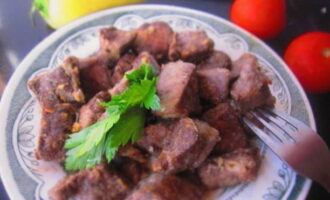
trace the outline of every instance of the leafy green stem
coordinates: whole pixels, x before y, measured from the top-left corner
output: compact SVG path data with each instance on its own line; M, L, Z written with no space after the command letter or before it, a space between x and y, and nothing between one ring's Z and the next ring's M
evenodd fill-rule
M106 109L107 117L84 129L76 133L71 134L69 138L66 141L65 146L68 150L66 154L65 167L68 170L87 169L101 162L103 156L105 156L108 162L111 162L119 148L131 142L132 143L138 140L144 126L146 109L156 110L160 109L159 98L156 93L156 88L157 78L153 66L145 64L141 64L140 68L126 75L130 85L123 93L112 97L111 101L101 103Z

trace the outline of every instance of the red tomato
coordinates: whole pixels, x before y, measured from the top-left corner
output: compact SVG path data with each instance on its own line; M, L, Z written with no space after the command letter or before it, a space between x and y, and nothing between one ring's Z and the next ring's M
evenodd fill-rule
M235 0L231 8L230 13L230 18L234 23L259 37L263 39L268 39L273 37L280 33L284 27L285 23L285 0Z
M318 93L330 91L330 33L320 32L309 32L311 33L306 33L298 37L291 42L285 52L284 58L286 62L297 77L300 82L305 89L310 92L314 93Z

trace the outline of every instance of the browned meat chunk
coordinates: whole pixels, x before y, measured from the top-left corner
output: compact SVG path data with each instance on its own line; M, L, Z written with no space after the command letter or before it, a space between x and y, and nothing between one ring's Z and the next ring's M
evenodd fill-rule
M150 54L146 52L142 52L135 58L131 66L131 70L125 72L126 73L132 72L130 71L134 69L138 69L142 63L151 64L154 68L157 74L158 72L159 74L160 68L158 64L155 60ZM129 85L127 80L126 77L123 76L121 80L112 88L108 91L111 95L112 96L122 93L128 86Z
M126 90L129 85L129 83L126 78L127 77L123 77L119 82L110 89L108 91L112 97L113 96L120 94Z
M117 166L120 171L122 175L123 174L127 179L128 180L135 185L143 179L147 177L150 173L150 171L147 166L142 164L138 162L133 160L128 159L126 160L125 160Z
M66 200L75 198L81 200L117 200L124 199L126 195L130 188L130 185L114 171L109 169L105 165L100 165L92 168L88 170L80 171L72 175L68 175L58 182L54 188L50 192L50 196L52 200Z
M123 78L125 73L133 68L133 66L132 64L135 58L136 58L133 54L129 53L123 55L118 61L115 67L113 68L113 72L111 80L113 85L117 84Z
M256 66L258 65L258 61L256 57L254 55L247 53L245 53L237 59L237 60L233 62L232 67L232 78L237 78L239 75L242 67L246 65L250 66L251 65Z
M212 150L216 143L220 141L222 139L219 137L219 133L216 128L211 127L208 123L205 122L200 120L194 119L194 122L197 128L198 132L198 139L196 143L192 149L191 147L190 153L194 155L195 157L195 161L192 165L192 167L197 167L201 165Z
M100 118L105 111L104 107L100 105L100 102L106 102L110 100L110 95L108 92L102 91L98 93L93 97L93 98L89 100L89 102L81 107L79 113L79 118L78 116L80 126L81 128L85 128L94 123Z
M147 158L140 150L135 147L131 145L125 145L125 146L119 149L118 154L119 156L128 158L132 160L136 161L140 163L145 163L147 162Z
M74 57L69 57L58 67L54 69L49 72L42 74L29 81L28 86L34 93L39 101L42 105L40 106L51 106L57 103L84 103L84 96L80 88L80 84L78 64L78 59Z
M215 150L217 153L224 152L231 152L239 148L243 148L247 146L247 137L241 124L239 120L239 116L234 110L228 103L222 103L209 110L203 114L202 119L209 123L213 127L219 130L221 138L220 142L216 145Z
M199 90L200 96L204 99L208 100L213 103L217 104L226 100L229 93L230 71L226 69L212 68L214 69L206 69L197 71L197 75L199 78Z
M210 126L206 123L198 120L193 120L189 118L183 118L173 123L168 135L163 142L162 146L162 150L160 154L156 160L152 162L152 167L153 171L159 172L163 171L172 173L182 171L188 169L198 168L212 150L217 141L219 141L218 131Z
M202 30L198 30L196 31L189 31L179 32L174 34L173 37L172 41L170 45L169 56L170 60L176 60L181 59L185 61L193 62L197 62L207 58L213 50L213 48L214 44L212 40L208 38L207 34L203 31Z
M88 99L92 97L97 93L103 90L107 90L107 89L111 88L112 84L111 77L111 72L108 68L107 64L106 63L100 55L97 55L92 57L81 59L79 61L80 76L82 87Z
M79 105L84 102L84 96L80 88L78 62L77 58L70 57L60 66L46 73L40 75L29 81L28 86L34 93L40 104L42 117L41 122L41 127L39 135L38 144L36 150L36 155L37 159L45 160L49 161L54 160L58 161L64 159L64 152L63 146L67 135L70 131L75 118L75 113Z
M177 177L173 175L169 175L153 174L145 180L141 182L137 189L132 194L128 196L125 200L201 200L203 193L201 189L197 186L183 179Z
M144 128L142 136L137 142L138 145L149 152L152 153L160 151L164 146L165 140L165 138L169 136L170 133L169 133L172 128L173 123L163 122L152 125L150 125Z
M169 50L169 46L172 39L173 32L169 25L163 22L154 22L152 23L146 23L139 27L137 31L137 36L135 41L135 45L134 45L137 52L142 52L146 51L153 55L157 60L161 60L167 57Z
M197 120L193 120L189 118L183 118L179 120L168 122L161 122L154 125L150 125L144 129L143 135L137 143L141 147L152 153L160 153L156 160L153 161L152 165L153 171L158 171L175 172L184 170L190 168L196 168L202 163L211 151L219 138L217 130L211 127L207 123Z
M162 107L160 111L155 112L155 114L161 117L166 118L175 118L182 117L186 116L191 113L198 112L200 109L198 94L198 85L197 78L195 72L195 65L190 63L186 63L181 61L171 62L162 66L162 70L159 76L159 79L157 85L157 91L160 98L160 102Z
M240 67L240 71L238 79L234 83L232 87L231 94L232 97L236 102L241 111L243 112L265 105L271 106L275 103L275 99L272 95L270 91L268 86L271 82L260 70L257 64L257 62L245 63L242 62L242 64ZM246 58L247 56L242 55Z
M119 30L114 27L110 27L108 28L104 28L100 30L100 48L101 52L107 54L110 58L111 60L115 60L119 59L120 55L124 53L133 43L136 37L136 32L134 31L127 31Z
M212 53L208 58L200 63L197 67L198 70L203 69L220 68L231 69L231 60L229 56L223 52L221 51L216 51L216 50L212 52Z
M157 74L159 74L160 70L160 66L159 65L152 55L151 55L147 52L142 52L142 54L141 52L135 60L134 59L133 65L133 69L135 69L139 68L142 63L144 63L149 64L153 66Z
M248 149L240 149L235 151L231 153L226 154L220 157L214 158L204 163L199 169L199 175L201 180L204 185L211 189L222 187L232 186L237 184L254 180L257 176L258 164L259 157L257 148L250 148Z
M75 120L75 115L76 107L69 103L56 103L53 107L42 108L41 115L42 116L41 121L41 126L38 141L38 143L35 154L37 159L49 161L62 161L65 157L65 150L63 147L67 136L71 131L72 126Z

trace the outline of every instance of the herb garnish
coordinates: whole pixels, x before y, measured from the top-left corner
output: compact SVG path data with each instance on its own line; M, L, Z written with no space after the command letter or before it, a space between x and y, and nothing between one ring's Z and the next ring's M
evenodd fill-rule
M69 149L66 154L65 167L68 170L74 170L90 168L101 162L103 156L104 154L108 162L111 162L120 146L123 146L130 142L134 142L138 140L144 126L145 116L145 109L157 110L160 109L160 103L159 98L156 94L156 86L157 78L154 69L151 65L143 63L140 68L125 75L129 83L129 87L122 93L112 97L110 102L100 102L106 109L108 116L92 125L76 133L71 134L65 143L65 148Z

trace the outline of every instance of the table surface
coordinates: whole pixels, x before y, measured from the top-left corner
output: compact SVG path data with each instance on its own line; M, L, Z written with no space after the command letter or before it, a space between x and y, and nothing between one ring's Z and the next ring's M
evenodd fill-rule
M0 0L0 95L6 83L21 61L36 45L53 31L45 25L39 16L34 16L34 25L29 17L29 13L31 6L31 0ZM305 32L318 30L330 32L330 0L287 0L287 24L285 30L277 37L271 40L264 41L281 56L286 47L291 40L300 34ZM224 18L228 19L230 7L232 0L151 0L145 2L147 3L176 5L205 11ZM323 94L307 94L311 104L316 121L318 132L325 140L329 147L330 141L330 92ZM317 200L330 199L330 195L321 187L314 183L313 184L307 198L309 200ZM0 199L5 200L9 199L0 180Z

